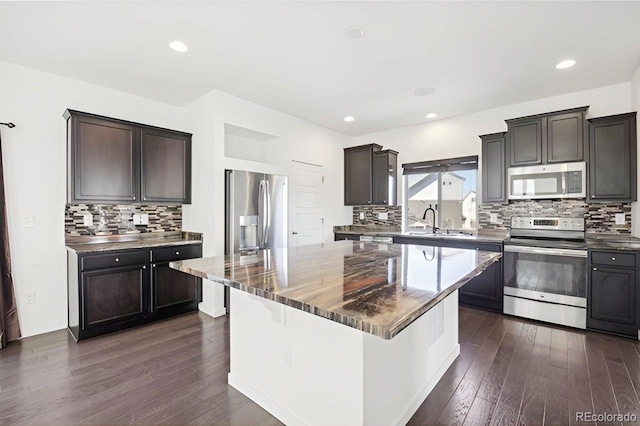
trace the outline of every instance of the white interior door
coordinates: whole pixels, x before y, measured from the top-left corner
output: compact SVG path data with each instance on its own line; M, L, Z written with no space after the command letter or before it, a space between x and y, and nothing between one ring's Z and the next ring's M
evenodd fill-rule
M289 185L290 202L289 211L289 246L294 247L312 244L320 244L323 240L323 216L322 212L323 186L323 170L322 166L292 161Z

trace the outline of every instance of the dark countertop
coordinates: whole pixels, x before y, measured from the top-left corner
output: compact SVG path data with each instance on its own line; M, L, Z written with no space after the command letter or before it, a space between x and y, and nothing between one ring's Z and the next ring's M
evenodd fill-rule
M629 234L613 234L591 233L586 234L587 249L612 250L619 250L640 251L640 238L634 237Z
M418 231L402 232L396 227L371 226L355 225L349 225L345 226L334 226L334 233L388 237L399 237L421 241L447 240L465 242L501 243L509 237L508 231L500 230L479 230L476 234L444 233L434 234L428 231Z
M67 250L80 254L87 253L121 250L158 247L177 245L202 244L202 241L198 239L186 238L180 235L148 238L135 237L123 240L103 241L99 239L95 239L96 242L72 242L74 243L67 242L66 246Z
M441 247L425 252L420 246L371 243L351 241L336 241L328 244L258 251L255 255L246 256L232 255L170 262L172 268L299 309L386 339L391 339L416 319L500 258L499 253Z

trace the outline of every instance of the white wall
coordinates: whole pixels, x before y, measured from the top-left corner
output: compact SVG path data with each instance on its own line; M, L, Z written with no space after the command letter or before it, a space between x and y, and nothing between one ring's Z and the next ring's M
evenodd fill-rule
M492 109L455 117L360 136L352 138L352 146L376 142L386 148L399 151L398 164L473 155L481 155L481 142L478 136L507 130L506 119L588 105L590 106L587 118L623 113L638 109L637 102L635 108L631 108L630 93L631 83L623 83L609 86ZM481 176L479 174L476 186L481 187ZM636 73L636 85L640 87L640 78ZM403 197L399 197L400 203Z
M224 169L238 169L277 174L290 175L291 160L295 160L323 166L325 178L323 211L324 221L324 241L333 240L332 226L351 223L351 209L343 206L343 147L350 143L349 137L314 124L219 91L212 91L186 107L189 116L194 118L191 127L193 131L193 193L192 204L183 207L183 228L204 233L204 256L224 255L224 195ZM262 163L225 157L225 123L274 136L273 147L279 154L267 153ZM222 314L222 286L208 282L203 287L203 305L201 309L215 316ZM290 180L289 187L295 186Z
M190 131L179 108L105 88L0 61L0 122L13 121L16 125L15 129L1 128L6 197L14 281L23 337L64 328L67 324L66 269L66 252L64 246L64 207L66 199L66 122L61 115L68 108L186 131ZM25 294L35 290L35 304L25 304ZM23 227L25 217L34 217L34 228Z
M639 67L630 83L631 99L630 98L631 106L631 111L635 111L640 112L640 67ZM640 207L637 202L632 203L632 235L640 238ZM640 141L640 126L637 126L637 140ZM638 175L638 188L640 188L640 172ZM640 148L638 151L638 162L640 165ZM638 116L636 120L640 119Z

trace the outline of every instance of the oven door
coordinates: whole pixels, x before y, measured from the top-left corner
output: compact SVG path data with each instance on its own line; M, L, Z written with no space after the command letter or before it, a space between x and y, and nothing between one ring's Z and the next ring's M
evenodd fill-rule
M504 269L504 295L550 303L586 308L587 257L587 250L581 250L505 245L503 261Z

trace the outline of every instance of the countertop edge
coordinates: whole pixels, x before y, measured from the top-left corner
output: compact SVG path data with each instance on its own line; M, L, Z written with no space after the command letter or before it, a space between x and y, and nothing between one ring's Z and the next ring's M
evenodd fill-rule
M202 240L173 240L169 241L153 241L143 242L137 241L115 242L77 244L65 245L66 250L72 253L80 254L128 250L132 250L148 248L173 246L180 245L191 245L202 244ZM80 250L77 246L83 246Z

